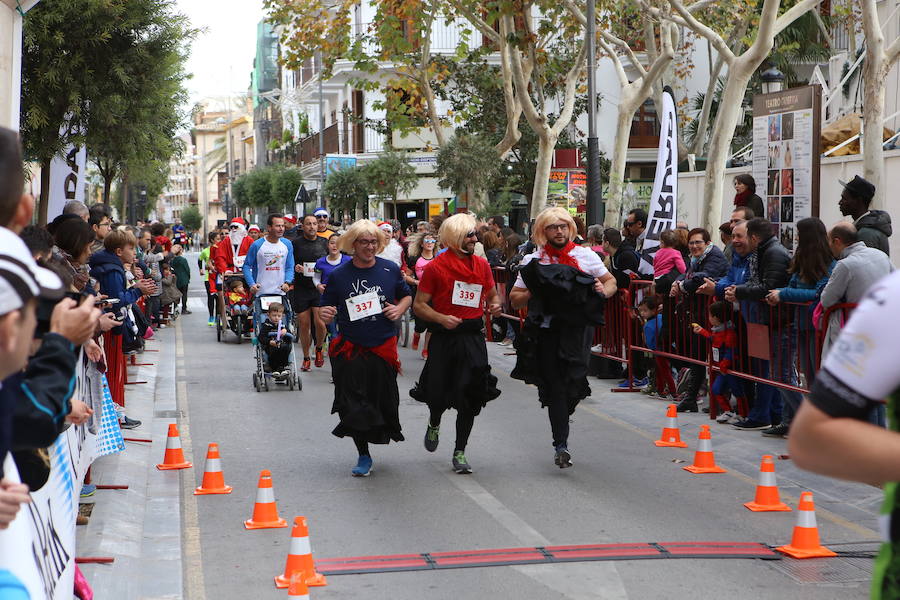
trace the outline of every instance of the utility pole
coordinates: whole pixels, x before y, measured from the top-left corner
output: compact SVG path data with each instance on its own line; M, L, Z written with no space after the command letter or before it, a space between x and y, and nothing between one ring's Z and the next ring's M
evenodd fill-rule
M588 93L587 186L587 195L586 216L588 225L602 223L604 213L600 167L599 142L597 137L596 120L596 29L595 0L586 0L586 22L587 76Z
M318 205L325 206L323 190L325 179L325 164L324 141L325 118L324 113L323 73L323 61L321 51L317 54L319 62L318 83L318 100L319 122L319 130L318 143L319 147L320 177L318 193Z

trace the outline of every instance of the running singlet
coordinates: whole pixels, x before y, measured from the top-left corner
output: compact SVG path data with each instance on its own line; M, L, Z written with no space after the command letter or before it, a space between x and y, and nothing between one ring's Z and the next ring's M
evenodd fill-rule
M477 319L482 317L484 300L494 290L494 281L490 267L485 259L472 255L459 257L451 250L436 257L424 270L418 287L419 291L431 295L431 304L434 310L442 314L455 316L461 319Z
M287 281L291 280L290 274L285 275L285 267L287 255L289 251L288 246L280 240L273 244L264 238L257 252L256 261L257 272L256 277L256 283L260 285L260 294L282 294L281 285Z
M822 411L835 418L844 417L865 421L874 406L887 401L888 425L892 431L899 432L898 393L900 389L900 371L897 367L896 354L900 338L900 325L896 317L900 310L900 270L872 285L853 313L827 357L813 385L810 395L811 402ZM881 600L900 598L900 496L898 492L898 482L885 483L880 528L885 542L875 564L871 598Z
M338 309L336 318L341 334L354 344L370 348L378 346L397 334L394 323L385 317L382 312L386 303L395 304L399 300L410 295L410 290L401 275L399 268L393 263L385 259L377 258L374 266L362 269L349 262L335 269L330 275L326 289L322 297L321 306L334 306ZM372 294L365 303L354 303L353 299L368 294ZM377 313L357 318L357 314L350 314L351 306L356 313ZM378 303L370 307L369 302Z
M430 264L433 259L427 259L423 257L419 257L415 263L414 268L416 279L421 280L421 279L426 267Z
M314 240L309 240L302 236L292 241L294 258L294 262L301 270L295 274L294 281L295 291L301 291L312 292L316 291L313 279L316 262L321 258L327 255L327 240L317 236Z
M595 277L601 277L608 272L601 258L593 251L588 248L577 246L571 250L570 255L575 258L579 265L579 269L584 272ZM540 264L551 264L554 262L545 252L543 248L538 248L537 250L523 257L520 266L523 267L533 260L538 260ZM527 288L522 278L521 274L518 274L514 287Z
M336 268L353 259L345 254L340 254L337 263L332 263L327 256L325 256L317 260L315 267L317 274L319 274L320 283L327 285L331 274Z

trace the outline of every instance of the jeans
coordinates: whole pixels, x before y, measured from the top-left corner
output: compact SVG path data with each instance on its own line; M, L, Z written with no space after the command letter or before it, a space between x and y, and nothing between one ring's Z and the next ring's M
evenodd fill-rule
M755 397L748 418L754 421L771 424L777 424L781 422L781 398L775 387L757 382ZM770 362L751 357L751 374L758 377L768 379L770 375Z
M797 327L793 324L786 324L778 331L772 330L770 334L770 351L773 357L770 363L770 380L798 386L798 378L796 369L797 349ZM789 425L800 404L802 398L800 392L778 388L779 393L783 402L782 423ZM776 425L776 420L771 422Z
M798 356L800 367L805 376L805 383L809 388L814 381L817 372L816 355L817 348L816 339L816 330L811 329L798 331Z

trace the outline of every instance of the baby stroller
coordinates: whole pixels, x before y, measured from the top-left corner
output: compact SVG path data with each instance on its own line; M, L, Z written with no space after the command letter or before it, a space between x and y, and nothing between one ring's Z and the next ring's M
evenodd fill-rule
M233 304L229 298L230 283L237 280L244 282L243 274L237 273L223 275L223 280L218 291L218 298L219 314L216 320L217 341L222 341L222 335L225 330L230 330L236 335L238 344L242 343L244 336L250 336L252 329L253 312L249 311L241 315L233 314Z
M276 302L283 303L285 310L282 319L282 326L290 333L297 335L292 330L293 314L287 296L275 295L261 295L254 298L253 309L253 336L252 340L256 359L256 370L253 375L253 384L256 391L269 391L270 382L286 384L289 390L302 390L302 382L298 374L293 342L289 344L290 350L287 369L288 373L287 377L275 378L272 374L267 354L263 346L270 340L259 340L261 325L268 317L266 313L271 303Z

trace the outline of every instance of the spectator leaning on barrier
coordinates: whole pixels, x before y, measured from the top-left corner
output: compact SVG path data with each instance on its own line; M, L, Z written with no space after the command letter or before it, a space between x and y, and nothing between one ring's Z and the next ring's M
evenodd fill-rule
M798 243L790 268L791 277L788 286L770 291L766 298L769 306L778 306L779 302L808 303L810 306L782 307L778 314L788 317L782 325L795 340L797 344L788 343L783 349L789 350L796 347L798 351L800 364L805 374L807 387L813 383L816 369L816 336L812 324L813 308L828 280L835 263L830 250L824 224L817 217L804 218L797 223ZM796 392L780 390L784 403L781 422L762 433L771 436L783 436L787 434L793 417L799 406L802 397ZM794 364L794 354L784 353L781 360Z
M751 365L754 375L796 385L793 363L787 358L794 354L793 346L796 342L789 328L778 318L770 321L768 311L760 303L772 289L785 287L789 280L788 268L790 263L790 255L776 238L772 224L764 218L755 218L746 223L748 246L750 250L747 281L742 284L731 287L725 291L725 300L730 301L748 301L756 304L757 318L749 322L768 323L770 328L770 352L776 352L770 361L752 360ZM781 422L781 401L772 386L757 383L756 400L747 419L734 424L739 429L766 429Z
M676 323L681 329L681 335L676 335L676 343L680 342L680 350L682 354L698 360L705 360L709 354L705 339L689 336L687 332L690 323L706 323L706 314L705 301L697 293L707 280L717 281L728 273L728 264L722 251L712 243L709 232L702 228L696 228L688 231L688 243L690 251L690 259L685 273L672 286L669 295L681 301L676 311ZM705 374L705 366L689 363L682 365L690 370L690 379L684 396L679 403L678 411L697 411L697 399Z
M893 268L887 255L879 250L869 247L860 240L855 225L843 222L835 225L828 234L832 254L838 260L826 285L822 291L820 300L823 308L827 309L840 303L859 303L867 290L877 281L891 272ZM821 324L829 328L823 348L823 358L839 335L843 317L838 311L832 314L829 324Z
M858 175L848 182L838 181L844 186L839 203L839 209L843 215L852 217L858 232L859 240L869 247L878 249L890 256L890 251L888 239L892 233L892 227L890 215L886 211L868 209L876 191L874 185Z

